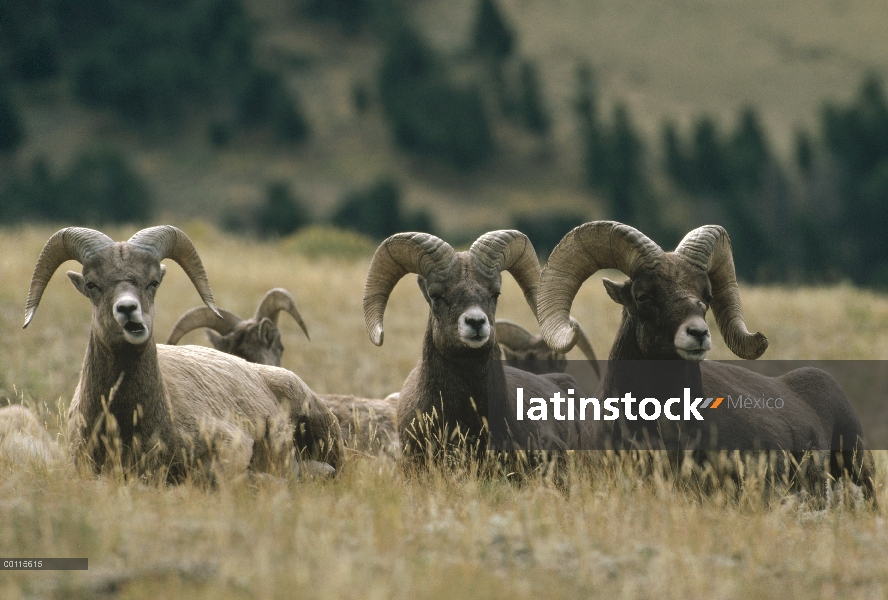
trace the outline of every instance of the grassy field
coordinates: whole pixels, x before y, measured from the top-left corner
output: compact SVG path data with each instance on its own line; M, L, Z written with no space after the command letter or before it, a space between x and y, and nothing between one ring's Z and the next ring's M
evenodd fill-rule
M89 572L4 572L0 578L2 598L175 598L354 598L623 597L627 598L884 597L888 592L888 529L882 512L838 506L819 511L789 497L766 504L752 491L736 495L720 491L699 498L675 479L642 477L630 470L596 474L577 469L566 496L540 480L517 486L458 473L433 472L421 478L406 478L392 463L354 458L337 480L224 485L213 492L194 487L158 488L113 479L81 480L62 470L44 472L0 462L0 554L4 556L87 556ZM200 251L219 305L247 316L267 289L283 285L294 294L312 335L312 343L283 315L284 363L318 392L346 392L378 397L398 389L417 358L428 309L410 276L395 289L386 317L386 344L378 349L368 341L359 304L370 255L353 259L307 258L293 251L293 241L261 244L224 236L203 225L184 225ZM51 281L32 325L22 331L23 306L34 261L52 229L3 230L0 242L0 398L21 399L38 410L50 431L65 443L60 419L76 383L90 327L91 306L67 281L62 268ZM888 342L888 298L848 287L792 289L742 288L747 323L770 337L769 358L884 358ZM596 349L605 355L620 313L595 280L581 290L573 312L589 330ZM180 313L200 302L181 269L172 264L157 297L157 337L163 339ZM498 314L531 326L534 320L514 282L507 274ZM888 479L888 460L879 455L879 482ZM729 352L717 338L713 358L729 358ZM205 344L201 332L193 332L183 342ZM126 239L134 230L107 231L116 239ZM888 507L888 496L881 482L878 502Z
M392 463L354 459L336 481L264 482L257 485L224 485L213 492L193 487L159 488L111 479L81 480L63 471L38 472L0 463L0 557L88 556L89 572L4 572L0 577L2 598L184 597L247 598L641 597L646 598L850 597L877 598L888 595L888 530L883 511L837 507L817 511L789 497L766 504L750 494L715 493L699 498L674 480L643 478L630 470L596 475L577 469L567 496L538 480L519 487L453 472L408 479ZM279 285L293 292L311 333L312 343L283 315L284 366L298 373L314 390L379 397L398 389L417 358L428 310L411 276L394 290L387 312L385 346L376 349L367 338L360 307L369 253L350 260L299 255L294 240L263 244L225 236L202 224L185 225L202 257L219 306L248 317L266 290ZM60 419L76 383L90 328L91 306L64 277L65 264L51 281L32 325L22 331L23 307L34 262L52 229L0 230L0 398L22 399L39 411L49 430L65 442ZM849 287L792 289L742 287L748 326L766 333L772 342L766 358L888 359L888 298ZM620 309L607 298L596 275L579 293L573 312L586 327L600 356L604 356L616 329ZM178 315L200 301L183 271L172 264L157 296L156 339L164 339ZM531 326L534 319L514 281L506 274L498 315ZM879 503L888 507L888 460L879 455ZM712 358L731 357L717 335ZM182 343L206 344L201 332L193 332ZM116 239L126 239L134 230L108 231Z

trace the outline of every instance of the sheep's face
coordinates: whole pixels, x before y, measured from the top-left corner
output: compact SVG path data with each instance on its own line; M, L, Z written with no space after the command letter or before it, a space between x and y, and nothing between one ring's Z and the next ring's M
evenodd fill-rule
M284 350L278 328L269 318L264 318L259 321L252 319L241 321L227 335L222 335L210 329L206 329L207 335L214 348L220 351L237 356L253 363L275 366L280 366L282 354Z
M84 262L82 273L68 272L69 278L77 289L93 303L93 330L101 341L112 348L126 344L138 345L143 344L152 338L155 311L154 298L165 272L165 268L152 253L136 248L125 243L116 243L98 252Z
M667 253L657 267L642 271L633 279L618 283L605 279L604 283L609 296L624 307L624 313L628 318L628 326L633 328L638 347L644 357L651 359L680 359L696 361L703 360L711 348L711 335L705 319L712 297L711 284L706 273L672 253Z
M430 307L430 325L435 347L446 356L462 356L489 351L495 340L491 332L501 285L501 276L499 272L487 273L466 253L459 253L457 261L449 273L435 273L427 279L419 275L418 282L424 296Z
M507 364L533 372L542 374L547 373L564 372L567 365L566 355L551 350L540 335L535 335L526 346L514 347L500 343L500 347Z

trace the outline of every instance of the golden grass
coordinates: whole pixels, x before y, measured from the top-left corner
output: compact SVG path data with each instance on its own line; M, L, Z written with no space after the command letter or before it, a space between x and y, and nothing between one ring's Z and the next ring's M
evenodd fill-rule
M536 479L518 487L499 480L485 481L459 470L408 478L390 463L354 460L336 481L228 483L213 491L188 485L169 489L113 479L83 480L63 472L26 472L17 465L0 464L0 556L88 556L89 572L7 572L0 576L0 597L109 597L294 598L588 597L884 597L888 592L888 531L882 512L843 506L820 510L794 500L761 502L753 494L718 492L700 497L677 480L643 477L631 469L594 474L574 468L568 495ZM386 316L386 344L376 349L366 337L360 299L370 255L351 260L303 257L285 243L258 243L225 236L206 226L184 225L200 251L219 305L246 317L268 288L282 285L294 294L314 340L308 343L296 325L283 316L284 366L297 372L314 390L380 397L397 389L417 359L428 310L410 276L395 289ZM51 228L0 231L0 392L12 398L15 390L39 410L52 433L65 437L57 417L73 393L88 336L92 308L64 277L65 265L50 283L33 323L22 332L23 306L34 262ZM747 323L770 337L769 358L888 358L888 298L849 287L791 289L742 287ZM595 280L582 288L573 311L589 332L596 349L605 356L620 313ZM180 313L200 302L182 270L172 264L158 294L156 338L163 339ZM534 320L514 281L506 274L498 315L531 326ZM888 478L888 461L878 456L879 482ZM717 336L713 358L730 357ZM201 332L193 332L182 342L206 344ZM107 231L116 239L126 239L133 230ZM888 506L884 483L877 492L882 506Z

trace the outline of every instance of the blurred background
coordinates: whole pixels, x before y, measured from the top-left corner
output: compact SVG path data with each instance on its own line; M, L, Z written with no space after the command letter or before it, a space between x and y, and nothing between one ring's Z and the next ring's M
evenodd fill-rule
M724 224L732 237L739 276L750 282L828 283L842 280L876 288L888 287L888 19L883 0L680 0L129 0L0 0L0 226L39 222L66 225L189 223L200 221L251 238L307 236L315 250L331 239L362 248L400 230L428 230L459 246L491 229L515 227L528 234L543 257L571 227L591 219L614 219L636 226L668 250L691 228L707 223Z

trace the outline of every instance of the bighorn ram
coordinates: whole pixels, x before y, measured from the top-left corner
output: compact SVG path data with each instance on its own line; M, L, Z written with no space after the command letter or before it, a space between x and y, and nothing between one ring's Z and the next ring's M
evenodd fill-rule
M158 226L139 231L126 242L117 243L99 231L82 228L64 228L50 238L37 260L26 305L25 328L31 321L50 278L62 263L75 259L83 265L83 273L67 272L72 284L94 304L91 333L81 375L68 412L68 435L75 463L97 471L105 464L110 448L119 453L123 467L141 472L156 471L176 481L190 471L212 477L248 469L278 471L289 463L295 445L301 457L324 461L338 468L343 451L334 416L298 377L283 369L253 364L208 348L156 345L153 339L154 298L166 270L159 262L167 257L181 265L208 307L215 310L214 298L200 259L188 236L173 226Z
M564 372L567 365L566 354L551 350L540 334L533 334L519 324L499 318L496 322L496 338L505 359L508 365L538 373ZM600 377L600 369L594 351L586 334L579 323L571 317L577 332L577 344L590 362L596 374Z
M308 338L308 331L292 295L284 288L275 288L266 293L252 319L244 320L226 309L219 309L222 320L209 307L196 307L183 314L176 323L166 343L174 346L186 334L197 328L204 328L210 341L217 350L238 356L250 362L275 366L280 366L284 348L278 326L279 312L285 311L292 315ZM395 404L387 400L361 398L349 395L327 394L318 394L337 418L341 426L342 436L347 445L356 450L376 454L381 449L393 455L397 453L399 442L395 425Z
M519 284L531 309L536 313L539 263L528 237L517 231L495 231L482 235L466 252L456 252L445 242L427 233L400 233L387 238L375 252L367 276L363 301L365 321L371 341L377 345L383 344L383 318L389 295L399 280L408 273L418 273L418 284L430 308L421 358L406 380L400 393L397 413L399 433L404 454L415 459L425 456L430 449L436 456L442 440L435 438L443 430L448 437L458 429L471 448L476 447L479 453L487 451L489 438L482 421L496 404L506 402L506 392L514 399L516 387L523 387L526 394L547 398L577 386L571 377L563 374L537 375L502 365L493 322L501 286L501 270L509 271ZM508 422L517 448L533 448L540 438L548 438L548 447L564 447L564 441L576 435L575 422L552 422L547 430L540 432L521 425L525 422ZM510 409L502 412L511 416L514 411Z
M860 423L847 397L829 374L816 368L800 368L779 377L767 377L741 367L703 360L711 347L711 335L704 316L711 305L721 335L732 352L743 359L755 359L763 354L769 343L762 333L749 334L744 321L729 238L724 228L710 224L689 232L673 252L666 252L639 231L621 223L598 221L584 224L569 232L554 250L541 274L538 311L543 337L552 349L565 352L575 344L576 332L567 315L581 284L599 269L615 268L630 276L623 284L604 279L607 294L623 308L622 321L610 353L609 367L597 391L596 398L618 398L630 390L640 396L638 370L626 361L673 359L674 363L647 363L644 367L674 381L653 383L690 388L692 397L714 397L745 389L748 395L781 397L785 402L783 410L706 410L705 424L694 430L693 421L681 424L697 436L698 448L711 448L717 434L718 447L793 451L816 450L829 452L831 476L838 478L847 474L872 497L874 467L871 454L864 448ZM623 431L638 435L649 421L625 419L597 429L594 435L610 436L610 441L618 445ZM670 422L661 419L652 422L660 431L647 430L652 435L670 431Z
M266 293L259 305L253 318L245 320L224 309L218 309L221 318L207 306L193 308L182 315L175 324L166 343L174 346L184 335L197 328L205 328L208 339L216 350L240 357L250 362L280 367L283 349L278 323L279 312L286 311L295 319L309 340L309 334L293 297L286 289L276 288Z

